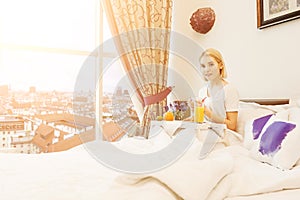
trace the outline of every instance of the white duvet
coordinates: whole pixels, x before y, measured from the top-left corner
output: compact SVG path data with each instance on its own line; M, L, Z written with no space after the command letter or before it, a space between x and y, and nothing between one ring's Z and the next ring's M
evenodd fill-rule
M64 152L41 154L12 154L0 153L0 192L2 200L16 200L20 199L25 200L75 200L98 199L103 199L101 196L110 186L114 179L119 173L108 169L104 167L91 157L84 148L82 145L75 148Z
M290 199L300 199L300 166L289 170L283 171L267 164L256 161L249 156L249 151L239 145L232 145L234 146L216 148L206 159L200 161L197 157L199 154L202 143L197 140L195 140L192 146L184 156L174 164L158 172L145 175L122 175L117 178L113 185L105 195L105 199L139 199L142 197L145 199L153 199L157 197L156 194L159 194L158 199L208 199L213 200L226 199L230 200L249 199L282 199L285 195Z
M291 170L282 170L274 167L268 164L259 162L253 159L249 156L249 152L240 146L233 146L225 149L224 150L234 157L234 167L233 171L224 178L212 192L209 197L209 199L225 199L223 198L240 199L236 197L247 197L247 199L253 196L253 199L257 199L259 194L263 197L267 198L268 196L274 199L280 199L279 195L283 195L285 193L279 193L278 192L286 190L292 190L300 188L300 166L296 166ZM290 192L284 191L288 194L293 196L291 197L300 199L300 192ZM279 197L276 197L277 192ZM273 196L270 195L274 192ZM291 199L290 197L285 199Z
M290 199L300 197L300 166L288 171L282 171L266 164L261 163L250 158L247 150L237 145L224 148L217 148L204 160L197 159L202 143L195 139L193 144L183 157L168 167L155 173L140 175L127 175L108 169L95 160L82 146L63 152L44 154L0 154L0 185L1 199L8 200L18 199L31 200L49 199L62 200L70 199L74 200L93 199L190 199L227 199L234 200L266 198L274 199L288 195ZM126 144L132 146L137 143L127 139ZM124 149L124 143L119 145Z
M216 152L209 156L205 159L201 160L197 159L201 148L201 143L195 139L193 144L183 157L182 157L172 165L154 173L143 175L124 175L119 177L107 193L104 199L138 199L136 195L141 196L139 188L148 185L148 190L153 191L153 187L159 186L165 190L169 191L169 194L162 199L181 199L179 198L188 199L203 199L207 198L209 194L220 181L223 178L233 170L234 165L233 158L229 153L222 151ZM144 198L149 199L153 199L148 196L144 194ZM170 198L170 194L172 194L173 198Z

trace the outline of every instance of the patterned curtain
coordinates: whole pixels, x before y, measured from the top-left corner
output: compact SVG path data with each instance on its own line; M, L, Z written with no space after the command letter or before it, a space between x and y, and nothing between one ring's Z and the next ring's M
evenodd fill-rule
M148 139L150 124L150 120L163 113L163 109L166 104L166 96L172 90L166 86L167 82L168 70L169 51L172 9L172 0L104 0L104 6L107 16L119 53L123 66L135 90L139 100L144 108L143 118L141 122L141 130L136 132L136 135L141 135Z
M169 53L170 37L172 10L172 0L103 0L104 6L111 30L114 36L114 40L118 49L121 61L131 83L135 89L139 100L144 108L143 118L141 121L141 130L137 131L136 135L141 135L148 139L150 124L150 120L159 115L163 115L163 109L166 104L166 97L172 89L166 86L167 82Z

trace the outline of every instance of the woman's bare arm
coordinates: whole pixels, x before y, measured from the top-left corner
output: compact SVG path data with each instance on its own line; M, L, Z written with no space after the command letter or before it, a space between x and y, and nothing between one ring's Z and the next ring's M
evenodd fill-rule
M221 123L226 124L227 128L232 130L235 131L237 127L237 122L238 112L226 112L226 117L225 119L213 113L209 108L205 107L205 115L213 122L217 123Z

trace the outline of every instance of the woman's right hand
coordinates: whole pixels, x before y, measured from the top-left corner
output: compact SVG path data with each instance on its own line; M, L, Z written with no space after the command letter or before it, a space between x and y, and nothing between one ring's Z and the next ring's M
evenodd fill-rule
M206 106L204 106L204 114L207 118L212 119L212 111Z

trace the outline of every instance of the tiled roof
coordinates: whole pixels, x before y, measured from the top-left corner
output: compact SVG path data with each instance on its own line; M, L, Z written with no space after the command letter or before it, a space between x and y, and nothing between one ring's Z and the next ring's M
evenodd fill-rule
M103 138L108 141L115 141L117 140L126 134L126 133L119 125L114 122L108 122L103 125Z
M35 134L38 134L45 138L49 135L53 133L54 132L54 128L50 126L44 125L46 124L41 124L37 129L35 132L37 133Z
M95 120L96 119L87 117L64 113L62 114L55 114L37 115L34 117L44 120L49 123L54 122L58 123L59 122L63 122L79 126L87 127L88 126L94 126L95 122Z
M84 143L89 142L95 140L95 129L93 129L80 134L79 134L65 140L62 140L54 144L51 144L48 149L48 152L55 152L67 150Z
M47 141L40 137L42 136L38 135L35 135L32 141L32 143L39 147L41 149L42 149L43 152L45 152L45 150L48 144Z

